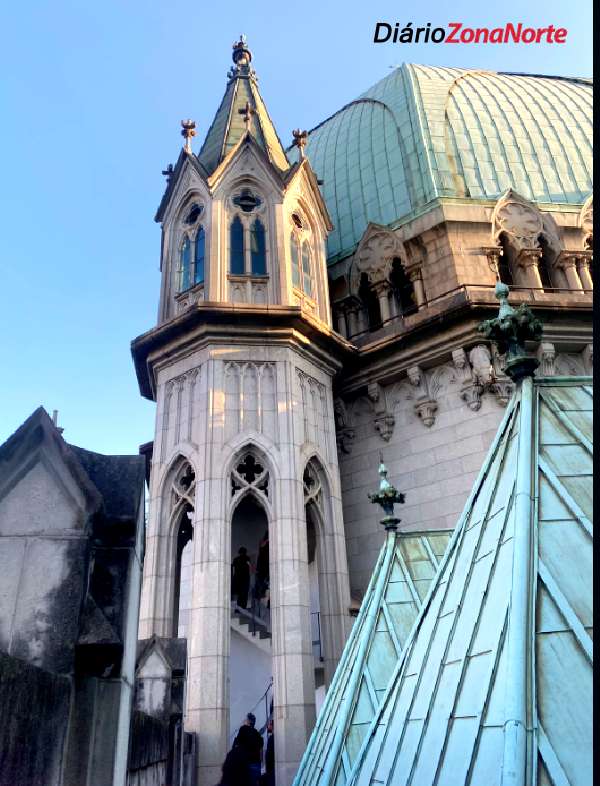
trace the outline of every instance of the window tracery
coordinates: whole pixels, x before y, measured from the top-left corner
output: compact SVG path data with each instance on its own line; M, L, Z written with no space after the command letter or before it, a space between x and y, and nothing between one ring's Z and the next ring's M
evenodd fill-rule
M230 214L229 235L230 244L229 253L230 257L229 268L230 275L237 276L267 276L267 259L266 232L263 213L265 208L264 200L248 187L243 187L232 195L229 201Z
M249 489L253 490L261 497L269 498L269 473L262 460L253 450L249 449L244 452L234 466L231 472L231 496L234 497Z
M205 252L206 236L204 227L200 221L205 208L198 202L193 202L186 211L182 220L182 234L179 249L179 261L177 273L177 292L183 292L196 285L204 283L205 275Z
M311 238L307 223L298 213L294 212L291 217L293 225L290 237L290 249L292 280L293 287L299 290L309 298L314 299L315 295L315 290L313 268L313 257L311 245Z

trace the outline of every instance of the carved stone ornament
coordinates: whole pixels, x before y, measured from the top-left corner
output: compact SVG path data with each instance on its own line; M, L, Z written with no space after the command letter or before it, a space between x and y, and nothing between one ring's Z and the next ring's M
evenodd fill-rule
M579 225L583 232L583 248L590 248L593 243L593 195L590 195L584 204L579 217Z
M514 390L514 383L507 378L502 378L493 383L490 388L491 392L495 395L497 402L503 407L505 408L512 395Z
M366 274L370 284L376 284L383 281L387 281L391 271L393 259L397 257L404 259L405 253L400 239L396 233L384 227L373 224L369 224L356 251L352 265L350 285L352 294L358 294L362 273Z
M541 342L538 348L537 355L540 365L540 371L543 376L554 376L556 373L555 363L556 359L556 350L554 344L550 342Z
M378 382L372 382L368 387L367 396L373 406L375 416L374 421L375 428L385 441L389 441L393 433L395 422L395 417L387 408L385 392Z
M415 390L415 399L414 409L417 416L426 427L431 427L435 421L435 417L438 407L437 401L429 394L426 377L419 366L414 366L407 369L408 380Z
M346 454L350 453L355 435L355 431L351 424L348 412L345 403L341 398L334 399L334 417L336 429L336 440L339 451Z
M517 252L526 249L533 249L539 247L538 237L543 230L542 216L535 206L510 188L499 200L495 208L492 219L493 243L500 245L500 237L503 233Z
M452 352L452 357L457 376L461 384L460 397L467 405L470 410L475 411L479 410L481 406L481 397L483 393L483 386L473 374L470 364L464 349L457 349Z
M582 350L582 358L586 373L589 375L593 375L593 344L589 344Z
M489 348L485 345L479 344L469 351L469 358L473 371L474 376L479 384L486 388L494 381L494 369L492 363L491 354Z

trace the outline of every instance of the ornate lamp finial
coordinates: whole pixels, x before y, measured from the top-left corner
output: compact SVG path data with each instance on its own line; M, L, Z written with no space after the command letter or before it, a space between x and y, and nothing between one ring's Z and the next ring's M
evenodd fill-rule
M293 145L298 147L300 160L304 160L305 156L304 149L307 143L308 134L306 130L295 129L292 133L293 137Z
M243 116L243 119L246 127L246 131L249 131L250 125L251 120L253 115L257 113L255 111L247 100L245 107L243 109L239 109L238 113Z
M540 341L542 333L542 323L533 314L527 305L523 303L517 309L513 309L508 302L509 288L505 283L497 282L495 289L495 295L500 303L498 317L482 322L477 329L486 337L495 342L501 355L506 353L505 372L515 383L527 376L533 376L536 368L539 364L538 360L530 356L526 353L524 345L527 340Z
M187 153L191 153L191 140L196 134L195 127L196 129L196 122L190 119L180 121L182 128L181 134L185 140L184 148Z
M395 531L401 519L394 517L394 504L403 504L405 500L405 495L397 491L395 487L387 480L387 469L383 461L383 457L380 453L380 461L379 468L380 482L378 494L367 494L372 503L380 505L386 515L379 521L387 531Z

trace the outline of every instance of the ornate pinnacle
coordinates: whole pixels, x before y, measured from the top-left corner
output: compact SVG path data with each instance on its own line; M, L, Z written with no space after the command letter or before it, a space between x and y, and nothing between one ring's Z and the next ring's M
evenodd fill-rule
M403 504L405 500L405 495L399 492L387 479L387 469L383 461L383 457L380 456L379 472L380 480L379 491L375 494L367 494L372 503L380 505L386 515L379 521L387 531L395 531L401 519L394 517L394 504Z
M185 140L184 148L187 153L191 153L191 140L196 134L195 127L196 129L196 122L190 119L180 121L182 128L181 134Z
M533 314L527 305L523 303L517 309L513 309L508 302L509 286L498 281L495 288L495 295L500 303L498 317L481 322L478 329L483 335L497 344L498 350L501 354L506 353L505 372L515 382L527 376L533 376L536 368L539 364L538 360L528 355L525 350L525 340L540 341L542 333L542 324Z
M308 134L306 130L295 129L292 133L293 137L293 145L298 147L300 160L303 160L305 157L304 149L307 143Z
M239 109L238 113L243 116L243 119L246 127L246 131L249 131L251 119L254 114L257 114L253 108L247 100L245 107L243 109Z

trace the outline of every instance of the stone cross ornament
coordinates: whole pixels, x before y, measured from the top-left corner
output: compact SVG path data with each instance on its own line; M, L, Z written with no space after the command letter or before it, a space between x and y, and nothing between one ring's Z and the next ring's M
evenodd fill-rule
M248 101L244 108L238 110L238 112L243 118L247 131L249 131L251 121L252 117L255 113L255 111L252 107Z
M403 504L405 500L405 495L399 492L387 479L387 469L381 455L379 467L380 483L378 492L375 494L368 494L369 500L374 504L380 505L386 515L379 521L387 531L396 531L401 519L394 516L394 504Z
M521 304L517 309L513 309L508 302L509 286L500 282L495 286L495 295L500 303L498 316L492 319L486 320L480 324L478 330L487 338L496 343L500 354L506 354L505 373L515 382L525 377L534 375L535 370L539 364L537 359L527 354L525 348L525 342L529 340L539 342L542 335L542 323L534 315L526 304Z

